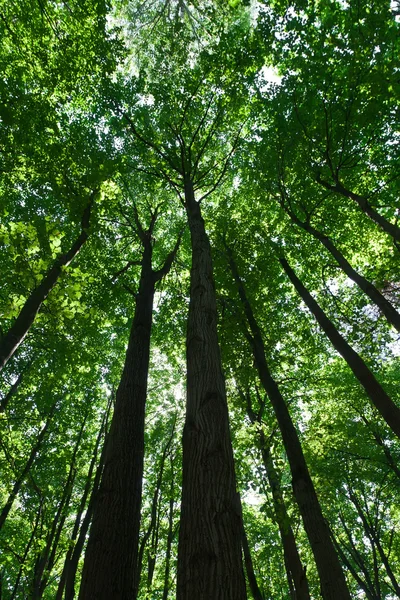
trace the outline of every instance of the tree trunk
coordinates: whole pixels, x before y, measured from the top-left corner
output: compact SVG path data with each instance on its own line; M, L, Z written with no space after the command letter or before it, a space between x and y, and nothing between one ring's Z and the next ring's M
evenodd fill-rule
M282 204L283 207L294 223L320 241L336 260L338 264L347 276L358 285L358 286L372 301L381 311L389 322L400 332L400 314L395 308L381 293L373 284L355 270L340 251L334 244L330 238L313 227L309 223L302 221L289 209Z
M284 500L279 477L276 471L271 454L264 432L261 427L258 433L263 464L266 471L267 476L272 495L275 517L279 529L284 555L284 562L288 580L289 588L291 591L292 600L310 600L310 595L308 581L305 569L302 564L294 535L287 512ZM261 426L261 420L252 409L250 395L241 393L241 395L246 398L247 412L251 423L258 422Z
M65 576L65 600L73 600L75 596L75 585L76 575L80 558L81 557L86 540L88 530L92 519L95 502L99 487L104 466L105 454L109 432L106 431L104 441L103 447L95 476L88 506L80 528L77 540L72 552L71 556Z
M70 264L88 238L88 230L90 222L90 214L93 201L93 197L84 211L81 224L81 232L69 251L57 257L55 261L40 283L31 293L13 324L8 331L0 341L0 372L4 367L13 355L28 333L44 301L57 282L62 272L63 268Z
M175 483L174 476L174 470L173 457L171 453L170 458L171 475L170 490L169 505L168 518L168 528L166 550L165 564L164 583L162 600L168 600L168 596L170 587L170 568L171 558L172 544L174 535L173 526L174 504L174 487Z
M29 472L35 460L45 436L47 432L53 416L57 402L52 408L49 414L46 422L39 434L35 444L31 450L29 457L22 471L16 481L5 505L0 515L0 530L1 530L23 483Z
M241 553L241 525L240 508L236 491L235 473L229 426L228 408L217 333L217 311L210 243L206 232L199 205L195 199L192 180L185 178L185 204L191 236L192 258L189 312L187 330L187 396L186 417L183 436L183 475L181 512L178 555L177 600L244 600L246 592Z
M323 330L337 351L345 360L364 389L374 405L388 425L397 436L400 437L400 410L384 390L362 359L351 347L342 336L295 274L285 258L279 258L280 262L295 288L316 319Z
M144 451L144 431L145 409L150 351L150 343L154 290L155 284L151 267L151 247L150 240L144 252L139 290L136 299L135 312L123 372L116 396L116 402L107 445L104 470L94 509L92 524L86 551L79 598L83 600L95 599L132 600L137 597L137 557L139 533Z
M396 242L400 242L400 228L383 217L371 206L366 198L351 191L344 187L343 184L338 181L333 185L319 178L316 180L324 187L354 201L365 214L377 224L380 228L391 236Z
M134 211L137 231L143 246L139 289L136 295L135 311L122 375L116 396L116 402L106 449L104 469L93 512L93 520L86 551L79 600L135 600L138 592L138 573L137 568L143 471L145 412L150 351L153 303L155 284L169 271L179 246L180 236L172 252L168 255L162 268L157 271L152 270L152 234L158 211L153 214L149 228L145 232L140 223L135 206Z
M71 534L69 546L65 557L64 564L59 583L55 600L62 600L64 590L70 566L75 543L80 530L82 516L86 506L92 484L92 476L97 462L98 452L102 438L105 434L107 430L107 426L108 418L111 406L111 400L110 400L102 421L96 441L95 446L86 481L83 494L79 506L75 520L73 529Z
M242 282L239 276L231 251L227 248L231 268L252 334L249 338L260 380L270 400L278 422L291 471L293 490L313 553L320 579L322 597L326 600L351 600L343 572L331 539L329 527L324 518L306 462L298 435L285 402L275 381L271 375L267 364L264 345L259 327L256 321Z
M244 525L243 518L242 519L242 545L244 560L249 586L254 600L264 600L263 596L259 587L257 581L254 570L250 549L246 532Z

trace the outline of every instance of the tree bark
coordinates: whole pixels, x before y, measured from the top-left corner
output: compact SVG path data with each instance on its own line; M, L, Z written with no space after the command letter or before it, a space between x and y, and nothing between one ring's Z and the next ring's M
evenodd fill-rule
M63 267L68 266L78 253L88 238L90 221L90 215L93 202L94 193L91 199L83 214L81 225L81 232L69 251L57 257L57 258L40 283L31 293L13 324L8 331L0 341L0 372L4 367L8 361L14 354L28 333L43 303L52 289L56 284L62 272Z
M354 374L360 383L364 388L368 396L387 424L398 437L400 437L400 410L394 403L376 379L362 359L357 353L347 342L342 336L295 274L285 258L280 257L280 262L295 288L337 351L343 357Z
M227 246L229 261L251 332L248 337L253 353L260 380L271 402L281 433L292 475L292 487L315 560L320 580L322 597L326 600L351 600L341 565L331 539L329 527L323 515L302 449L300 441L287 407L278 387L270 372L267 364L264 345L260 329L256 321L231 252Z
M327 189L340 194L341 195L354 201L365 214L377 224L380 228L391 236L396 242L400 242L400 228L381 216L369 203L366 197L365 197L348 190L339 180L333 185L317 177L317 182Z
M400 332L400 314L395 308L381 293L374 285L354 269L329 237L316 229L307 222L302 221L289 209L282 203L281 204L294 223L320 241L335 259L343 271L351 280L355 282L358 286L371 300L381 311L385 316L388 322L391 324Z
M1 530L23 483L29 472L35 460L47 431L48 431L57 403L53 405L46 422L38 436L35 444L32 448L28 459L22 471L16 480L6 503L0 515L0 530Z
M158 271L152 270L152 234L157 212L153 214L149 229L145 232L141 225L135 208L135 216L137 231L143 246L139 289L136 295L135 311L122 375L116 396L116 402L107 444L104 469L94 508L92 524L86 551L79 600L135 600L138 592L138 574L137 569L143 470L145 409L147 390L154 291L156 282L168 272L178 248L180 239L172 252L168 255L163 268Z
M192 180L185 176L185 204L191 236L192 258L189 312L187 330L187 395L186 416L183 437L183 474L180 528L178 553L177 600L243 600L246 596L245 580L242 566L240 508L236 491L235 475L225 386L217 334L217 311L210 243L205 228L199 204L195 200Z

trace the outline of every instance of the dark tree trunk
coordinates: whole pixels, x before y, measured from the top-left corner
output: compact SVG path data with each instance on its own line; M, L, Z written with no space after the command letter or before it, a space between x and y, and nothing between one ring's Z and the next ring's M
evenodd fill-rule
M323 330L337 351L345 360L364 389L374 405L388 425L397 436L400 437L400 410L384 390L362 359L346 341L295 274L285 258L280 258L280 262L295 288L316 319Z
M103 447L97 468L87 509L80 528L78 537L70 558L65 576L65 600L73 600L75 596L75 585L76 575L80 558L82 554L90 524L92 519L96 496L98 492L105 461L105 453L107 446L108 434L106 430Z
M256 321L231 252L227 248L232 271L252 334L248 336L253 352L255 362L261 382L270 400L278 422L291 471L293 490L313 553L320 579L322 597L326 600L351 600L343 572L330 536L330 531L321 509L302 449L300 441L285 402L275 381L271 375L267 364L264 345L260 329Z
M180 239L174 249L168 256L162 269L153 272L152 265L152 234L157 215L157 209L153 215L149 229L145 231L142 227L135 206L135 216L137 231L143 246L139 289L136 295L135 311L122 375L116 396L116 402L106 449L104 469L93 512L93 519L86 551L79 600L135 600L138 592L138 575L137 568L143 471L145 410L150 351L153 303L155 284L169 271L178 248Z
M248 581L251 593L254 600L264 600L263 596L259 587L257 581L254 570L252 558L244 523L242 517L242 545L244 560L247 576Z
M135 312L122 376L116 396L116 402L108 440L103 474L95 504L88 544L86 551L79 598L83 600L99 599L131 600L137 597L137 574L136 569L140 519L144 448L144 429L145 409L150 351L150 343L154 289L154 280L151 268L151 248L150 241L144 253L139 291L136 298Z
M189 312L187 330L187 396L186 417L183 436L183 482L178 555L177 600L242 600L246 598L246 592L241 553L241 521L239 500L236 491L235 473L229 426L228 408L217 333L217 311L210 243L206 232L199 205L195 199L192 180L185 178L185 204L192 242L192 258Z
M56 559L56 554L60 538L65 522L68 508L71 498L76 472L76 462L77 456L81 443L87 420L88 414L87 412L80 428L71 458L69 471L67 479L65 483L63 495L60 501L47 538L46 544L39 556L35 567L34 578L32 588L32 600L40 600L48 583L50 575Z
M13 355L28 333L44 301L57 282L62 272L62 269L70 264L88 238L88 232L90 221L90 215L93 199L91 199L83 214L81 226L82 229L80 234L68 252L57 257L53 265L46 274L39 285L33 290L27 299L21 311L11 327L0 341L0 372L4 367Z
M383 217L371 206L366 198L349 190L338 181L333 185L319 178L316 180L324 187L354 201L365 214L377 224L380 228L391 236L396 242L400 242L400 228Z
M169 592L170 586L170 569L172 545L174 534L173 526L174 504L175 499L174 496L174 485L175 487L173 457L171 453L170 458L171 477L170 488L169 505L168 518L168 528L166 550L165 564L164 583L162 600L167 600Z
M395 308L381 293L374 285L354 269L329 237L316 229L307 222L302 221L289 209L282 204L283 207L294 223L320 241L336 260L338 264L347 276L358 285L358 286L371 300L381 311L389 322L400 332L400 314Z
M62 600L63 594L71 564L71 560L75 543L80 531L82 517L92 485L96 485L92 481L93 473L97 463L98 453L101 441L107 430L107 426L108 418L111 407L111 400L110 400L101 425L96 441L95 446L86 481L83 494L79 506L71 535L70 542L64 562L63 570L60 579L55 600ZM87 510L89 511L89 506Z
M308 581L305 569L302 564L294 535L287 512L284 500L279 477L276 471L268 444L261 427L258 433L262 459L267 476L272 495L275 516L278 526L283 547L285 568L287 573L289 588L291 592L292 600L310 600L310 595ZM250 396L247 392L245 396L241 391L241 395L245 397L249 419L253 423L257 422L261 424L261 420L252 409Z
M6 503L0 515L0 530L1 530L23 483L29 472L34 462L50 425L56 407L56 403L52 408L45 424L38 436L35 444L32 448L28 459L22 471L16 480Z

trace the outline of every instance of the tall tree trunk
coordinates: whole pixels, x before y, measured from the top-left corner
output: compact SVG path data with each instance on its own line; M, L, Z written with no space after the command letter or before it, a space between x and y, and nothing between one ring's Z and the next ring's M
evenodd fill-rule
M320 241L335 259L343 271L351 280L355 282L358 286L372 301L382 312L390 323L400 332L400 314L395 308L381 293L374 285L354 269L329 237L316 229L309 223L301 220L282 202L281 204L294 223Z
M310 600L310 594L306 570L303 566L301 561L289 516L286 509L280 482L263 429L259 427L258 434L262 459L267 476L272 495L275 518L278 525L284 554L284 562L288 580L289 588L291 591L292 600ZM242 397L246 400L246 410L252 424L258 422L261 426L261 419L252 409L250 394L241 392Z
M292 270L286 259L281 257L280 262L295 288L335 348L345 360L364 389L374 405L388 425L399 438L400 436L400 410L384 390L362 359L357 353L347 342L328 318L324 312Z
M69 251L57 257L57 258L40 283L31 293L13 324L8 331L0 341L0 372L4 367L13 355L28 333L44 301L57 282L61 274L64 267L68 266L78 253L88 238L90 221L90 215L93 202L94 193L91 199L83 214L81 225L81 232Z
M217 311L210 243L205 228L199 204L195 200L192 180L185 176L185 204L192 242L192 258L189 312L187 330L187 396L186 417L183 436L183 482L178 555L177 600L244 600L246 592L241 553L241 522L240 509L236 488L233 454L229 426L228 408L217 333Z
M9 495L8 499L0 515L0 530L1 530L23 483L29 472L35 460L52 420L57 403L55 403L52 408L44 425L37 438L36 442L32 448L28 459L23 469L15 482L12 490Z
M80 558L82 554L90 524L92 519L94 507L104 467L105 455L109 433L106 426L104 441L102 450L97 468L87 509L79 530L79 534L72 552L65 576L65 600L73 600L75 596L75 585L76 575Z
M137 231L143 246L139 289L136 295L135 311L122 375L116 396L116 402L107 444L104 469L94 508L92 524L86 551L79 600L135 600L138 592L138 574L137 569L144 454L144 433L148 372L149 366L153 303L155 284L169 271L178 248L180 239L160 270L152 271L152 237L157 211L153 214L149 229L145 231L140 224L137 212L134 206Z
M171 452L170 457L171 479L170 483L168 521L168 528L166 550L164 580L163 593L162 600L168 600L168 596L170 587L170 569L172 545L174 534L173 526L174 504L175 499L174 496L174 488L175 484L174 471L173 456Z
M242 529L241 533L242 537L242 545L244 560L247 576L248 581L251 593L254 600L264 600L263 596L260 589L258 585L257 579L255 575L251 553L246 532L244 525L243 518L242 519Z
M377 224L380 228L391 236L397 243L400 242L400 228L381 216L369 203L366 197L357 194L347 189L340 181L336 181L335 186L318 177L317 181L324 187L354 201L365 214Z
M150 343L154 290L154 280L151 268L151 248L150 243L144 252L139 291L136 298L135 312L123 372L116 396L116 402L108 440L103 474L94 508L93 519L86 551L79 598L82 600L97 599L133 600L137 595L137 574L136 569L140 519L144 448L144 429L145 409L150 351Z
M324 600L351 600L341 565L331 539L329 527L323 515L301 446L297 431L293 423L287 407L278 387L270 372L267 364L264 345L260 329L256 321L231 252L227 246L230 264L252 335L248 336L253 352L255 362L261 382L271 402L281 433L292 475L292 487L313 553L321 583L321 592Z
M98 453L101 441L107 430L107 424L111 406L111 397L109 402L102 421L96 441L83 493L76 516L73 529L71 534L69 546L65 557L64 564L59 583L55 600L62 600L64 590L69 570L70 570L71 560L75 543L79 534L83 512L84 512L92 485L92 478L96 465L98 457ZM87 509L89 512L89 507Z

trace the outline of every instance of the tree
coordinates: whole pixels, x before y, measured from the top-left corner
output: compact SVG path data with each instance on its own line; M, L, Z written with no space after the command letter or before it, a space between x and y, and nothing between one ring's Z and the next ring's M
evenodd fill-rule
M0 289L1 348L8 344L0 377L1 551L1 598L135 597L139 599L206 598L365 598L387 600L399 594L400 560L399 466L400 450L396 420L399 405L398 156L398 16L389 3L279 0L273 2L168 0L151 2L23 0L18 6L0 1L2 83L0 87L0 261L3 267ZM231 249L237 270L229 268L223 239ZM378 411L382 397L390 411Z

